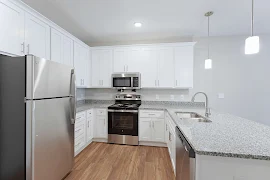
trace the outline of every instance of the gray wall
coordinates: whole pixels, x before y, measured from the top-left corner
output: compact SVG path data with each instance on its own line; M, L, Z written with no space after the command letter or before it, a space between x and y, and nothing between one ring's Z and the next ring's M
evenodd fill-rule
M226 112L269 125L270 125L270 118L268 118L268 109L270 106L270 96L268 93L270 86L270 80L268 80L270 74L269 70L270 64L270 51L268 50L270 46L270 35L261 35L261 49L259 54L253 55L244 55L244 47L245 37L241 36L221 37L214 37L210 38L210 53L213 60L213 70L204 70L204 61L207 57L207 38L193 38L198 43L195 45L194 62L194 87L191 91L185 90L155 90L145 89L138 91L142 95L144 100L156 100L156 95L158 95L160 100L190 101L192 95L198 91L205 91L209 96L211 108L215 109L221 112ZM117 93L115 90L107 89L87 89L85 93L86 98L101 99L113 99L113 95ZM224 93L225 97L224 99L218 99L218 93ZM197 100L200 101L204 100L204 97L200 95Z
M270 118L268 118L268 113L270 105L270 95L268 94L270 87L270 80L267 79L270 77L269 66L270 68L270 53L269 49L270 45L270 35L264 35L260 36L261 44L260 54L250 55L244 55L244 47L245 37L234 36L230 37L214 37L210 39L210 51L213 62L213 70L204 70L204 60L207 56L207 39L203 38L194 38L194 41L198 42L195 47L194 88L190 93L192 94L196 91L205 91L210 97L210 106L222 112L226 112L263 123L270 125ZM218 99L217 93L224 93L225 97L224 99Z

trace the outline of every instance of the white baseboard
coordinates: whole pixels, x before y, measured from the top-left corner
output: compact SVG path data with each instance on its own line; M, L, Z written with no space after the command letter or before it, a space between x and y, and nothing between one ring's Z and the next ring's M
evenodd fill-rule
M167 147L167 144L166 143L158 142L153 142L143 141L139 141L139 145L145 146L149 146L162 147Z

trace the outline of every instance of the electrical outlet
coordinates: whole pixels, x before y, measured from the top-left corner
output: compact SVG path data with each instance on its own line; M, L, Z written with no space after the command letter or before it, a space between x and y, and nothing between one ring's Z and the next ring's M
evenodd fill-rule
M172 95L170 96L171 100L174 100L174 95Z
M243 176L234 176L234 179L232 180L249 180L245 177Z
M159 100L159 95L156 95L156 100Z
M181 95L180 98L181 101L184 101L184 95Z
M218 98L220 99L224 99L225 97L224 93L218 93Z

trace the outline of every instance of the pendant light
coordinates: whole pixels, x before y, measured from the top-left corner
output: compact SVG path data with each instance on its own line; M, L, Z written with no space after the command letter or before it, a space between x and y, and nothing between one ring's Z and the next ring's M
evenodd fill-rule
M260 46L259 40L259 36L254 36L254 0L252 0L252 4L251 17L251 36L249 37L245 40L245 54L255 54L259 52Z
M205 13L205 15L208 19L208 37L207 41L208 45L208 57L205 61L205 69L212 69L212 59L210 59L210 50L209 43L210 29L210 16L214 14L213 13L212 11Z

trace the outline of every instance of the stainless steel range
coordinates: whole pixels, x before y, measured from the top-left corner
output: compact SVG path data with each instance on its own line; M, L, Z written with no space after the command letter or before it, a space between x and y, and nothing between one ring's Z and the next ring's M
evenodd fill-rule
M123 144L133 145L137 145L139 144L138 135L138 113L139 107L141 104L141 96L136 94L120 94L115 96L115 104L111 106L108 107L108 142L110 143Z

